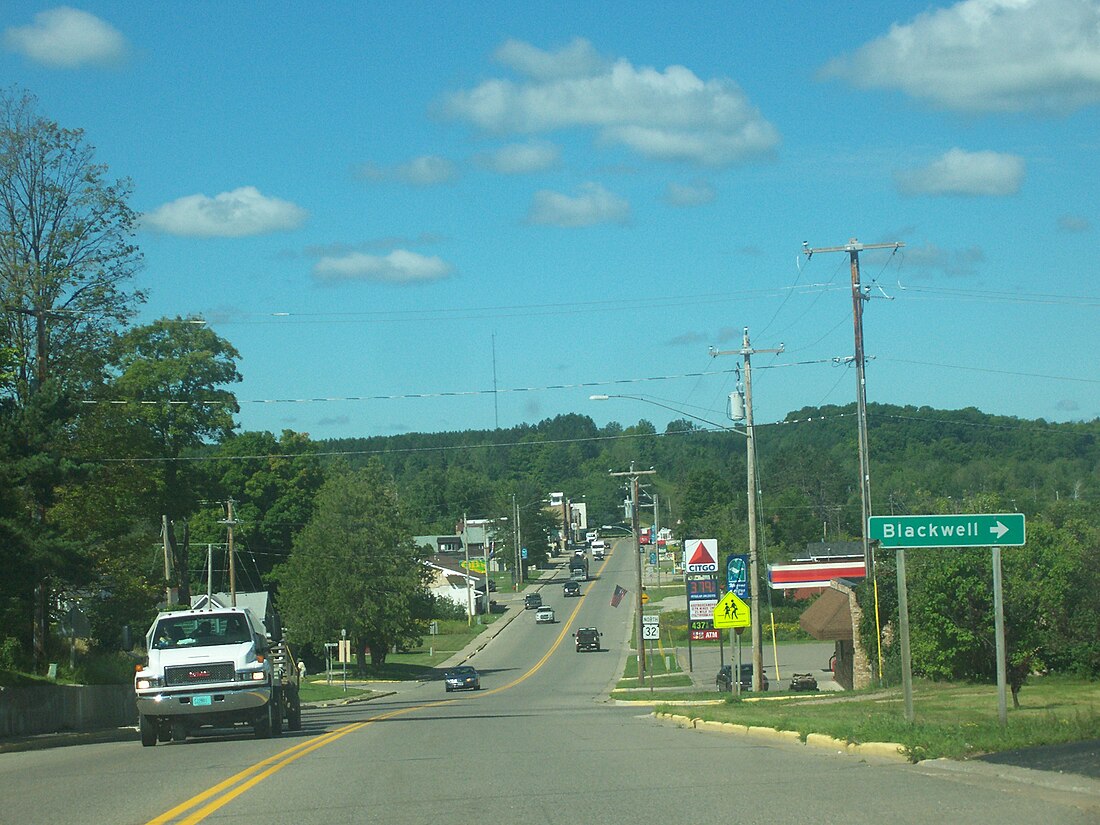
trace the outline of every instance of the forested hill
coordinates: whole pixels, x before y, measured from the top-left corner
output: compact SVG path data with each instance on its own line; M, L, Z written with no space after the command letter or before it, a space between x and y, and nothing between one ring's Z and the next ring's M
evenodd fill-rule
M608 472L654 467L658 473L645 479L659 496L662 525L675 525L687 535L710 533L736 541L744 514L746 471L744 435L674 421L660 434L647 420L628 427L614 423L599 428L589 417L573 414L502 430L420 433L318 442L320 451L343 453L353 466L377 455L395 479L410 514L422 529L450 530L457 516L508 514L513 494L523 505L559 490L588 506L591 523L604 524L622 522L623 483ZM1064 424L987 415L974 408L952 411L873 404L868 409L873 513L964 512L978 508L1042 513L1052 502L1069 499L1094 504L1100 501L1100 421ZM857 536L860 517L856 414L852 406L800 409L780 423L756 427L757 462L763 515L772 546L800 547L806 541ZM643 523L652 520L652 509L643 511Z

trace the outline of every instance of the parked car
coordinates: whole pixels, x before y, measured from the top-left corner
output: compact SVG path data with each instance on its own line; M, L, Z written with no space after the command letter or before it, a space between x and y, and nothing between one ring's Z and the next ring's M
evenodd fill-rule
M563 586L563 597L579 597L581 594L580 584L575 581L566 581Z
M733 666L727 664L721 668L716 677L716 687L721 692L733 692ZM752 690L753 664L742 664L740 670L740 690L744 692ZM766 691L770 688L766 673L762 671L761 678L761 685L762 691Z
M789 689L793 692L812 692L818 690L818 684L816 679L812 673L794 673L791 678Z
M589 651L600 651L600 634L597 628L593 627L582 627L574 635L576 652Z
M535 619L536 623L550 623L552 624L556 622L556 617L553 608L548 606L542 606L536 610Z
M541 595L537 593L526 594L524 601L524 609L536 609L542 606L542 602Z
M445 686L445 691L468 689L473 690L480 690L480 678L476 669L471 666L463 665L451 669L445 672L444 676Z

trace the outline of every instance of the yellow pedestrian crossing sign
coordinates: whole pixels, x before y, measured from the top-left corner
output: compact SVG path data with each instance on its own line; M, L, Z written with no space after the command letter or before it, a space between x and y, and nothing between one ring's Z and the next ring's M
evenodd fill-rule
M750 609L748 605L733 592L729 591L717 604L713 611L713 624L716 629L738 628L749 627L751 623Z

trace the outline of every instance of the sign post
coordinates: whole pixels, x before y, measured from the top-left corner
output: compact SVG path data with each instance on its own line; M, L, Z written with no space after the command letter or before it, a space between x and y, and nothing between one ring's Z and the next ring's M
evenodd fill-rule
M1002 726L1007 725L1006 673L1001 556L1001 546L1022 546L1026 544L1026 518L1022 513L986 514L910 515L868 517L867 539L897 550L897 573L904 701L906 721L913 722L911 655L910 647L905 566L905 548L922 548L992 547L997 684L999 720Z

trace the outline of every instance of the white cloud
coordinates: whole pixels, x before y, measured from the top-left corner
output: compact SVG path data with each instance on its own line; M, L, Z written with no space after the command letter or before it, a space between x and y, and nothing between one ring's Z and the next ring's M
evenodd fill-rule
M368 163L358 167L358 174L364 178L376 181L395 181L415 186L433 186L452 181L458 176L455 164L447 158L433 155L424 155L412 159L407 162L391 168L384 168Z
M606 69L608 62L598 54L590 42L582 38L575 38L571 43L555 52L547 52L525 42L509 39L498 48L494 56L500 62L527 76L541 80L550 80L573 77L582 77L596 74Z
M560 151L557 146L546 142L531 142L519 144L511 144L501 147L491 154L483 156L481 160L482 165L500 174L526 174L554 168L560 161Z
M426 256L398 248L384 257L355 252L340 256L324 256L313 266L314 275L321 280L332 282L357 280L396 283L422 282L439 280L450 276L452 267L437 256Z
M772 152L779 142L778 132L757 110L732 80L722 78L703 81L684 66L671 66L662 71L651 68L637 68L623 58L611 64L563 58L561 52L552 55L525 44L509 42L509 55L521 54L525 59L512 58L511 65L527 72L525 80L494 79L483 82L475 88L450 95L442 104L448 114L490 132L532 134L571 128L594 129L600 143L625 146L648 158L683 161L710 166L724 166Z
M908 95L943 108L965 112L1014 112L1034 110L1062 113L1100 102L1100 5L1094 0L965 0L949 8L924 12L905 25L893 25L889 32L852 53L829 62L822 70L822 76L842 78L859 88L898 89Z
M665 201L674 206L698 206L713 202L716 196L714 188L705 181L695 181L688 184L671 182L666 186Z
M143 225L168 234L195 237L242 237L295 229L305 222L308 212L289 201L264 196L256 187L246 186L210 198L201 194L186 196L165 204L143 216Z
M7 49L22 54L36 62L52 68L74 68L84 64L112 65L119 62L126 56L127 44L122 34L108 23L89 13L68 7L63 6L35 14L33 25L7 28L4 33L4 43Z
M989 151L970 152L954 147L932 163L922 168L896 173L895 180L899 190L902 194L920 195L1007 196L1018 192L1025 174L1025 162L1019 156Z
M630 205L628 201L593 182L582 185L580 193L575 197L547 190L536 191L527 219L529 223L565 227L584 227L607 223L626 224L630 218Z

